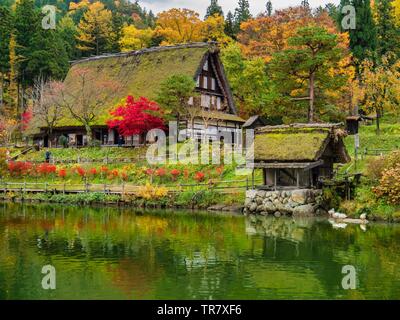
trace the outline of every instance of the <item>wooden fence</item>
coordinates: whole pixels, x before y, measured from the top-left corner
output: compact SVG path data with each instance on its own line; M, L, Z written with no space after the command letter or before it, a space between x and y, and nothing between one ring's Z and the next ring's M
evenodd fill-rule
M42 182L16 182L0 181L0 193L14 192L29 193L79 194L80 193L101 193L117 195L137 195L143 186L135 185L127 183L119 184L93 184L89 183L79 184ZM218 191L220 193L229 194L244 190L251 188L249 178L241 180L216 181L212 183L184 184L179 184L175 186L165 186L170 194L175 193L200 187L200 188Z

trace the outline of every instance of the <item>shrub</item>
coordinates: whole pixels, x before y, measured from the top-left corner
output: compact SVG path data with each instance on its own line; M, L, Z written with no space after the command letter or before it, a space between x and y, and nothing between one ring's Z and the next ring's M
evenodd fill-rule
M55 174L57 170L56 166L48 163L43 163L39 165L38 165L36 169L39 174L45 176L53 174Z
M201 172L196 172L194 178L197 182L203 182L205 179L205 174Z
M121 179L124 181L128 181L129 180L129 176L128 176L127 172L123 171L122 173L121 171Z
M383 174L378 187L373 188L373 190L379 198L385 197L392 204L400 204L400 163L396 167L389 169L384 170Z
M64 168L62 168L58 170L58 176L63 179L65 179L67 175L67 170Z
M146 184L146 186L140 187L138 191L138 195L142 198L148 200L154 200L163 198L167 196L168 195L168 191L165 187L161 187L153 186L149 184Z
M180 174L181 174L180 170L176 169L172 169L174 170L171 170L170 174L171 174L173 180L176 181Z
M7 165L7 151L5 149L1 149L3 150L0 150L0 176L2 177L6 174L8 166Z
M164 168L160 168L155 171L155 175L159 177L164 177L166 174L166 170Z
M373 180L377 180L381 179L382 175L383 172L386 167L386 159L383 157L380 157L371 159L368 163L367 162L366 173L367 177Z

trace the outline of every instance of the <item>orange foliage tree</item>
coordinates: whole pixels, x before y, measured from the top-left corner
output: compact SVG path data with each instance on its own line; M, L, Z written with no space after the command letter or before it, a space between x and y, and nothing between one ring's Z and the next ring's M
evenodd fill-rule
M293 36L298 28L310 25L314 25L326 28L331 33L339 34L340 38L339 42L342 42L345 47L348 47L349 41L346 34L342 34L338 31L335 23L326 11L316 15L312 15L308 9L303 7L291 7L283 10L278 10L271 16L260 16L254 19L251 19L241 24L241 31L238 37L239 42L242 46L243 53L248 57L261 57L268 63L275 52L281 51L288 48L288 39Z

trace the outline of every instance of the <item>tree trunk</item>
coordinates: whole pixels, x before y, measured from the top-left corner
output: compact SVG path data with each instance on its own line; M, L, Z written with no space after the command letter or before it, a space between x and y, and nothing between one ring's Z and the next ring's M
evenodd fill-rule
M309 84L310 88L309 89L309 94L310 98L309 102L308 121L309 123L313 123L314 121L314 110L315 92L314 86L315 84L315 74L313 73L311 73L309 80Z
M381 113L379 109L379 107L376 111L376 134L379 135L380 133L380 121Z
M2 73L0 76L0 112L4 112L3 109L3 94L4 90L3 92L4 80L4 76Z
M180 113L177 113L177 132L176 143L180 142L179 141L179 137L180 125Z
M90 125L89 124L85 124L85 126L87 137L87 145L90 146L91 146L92 140L92 129Z

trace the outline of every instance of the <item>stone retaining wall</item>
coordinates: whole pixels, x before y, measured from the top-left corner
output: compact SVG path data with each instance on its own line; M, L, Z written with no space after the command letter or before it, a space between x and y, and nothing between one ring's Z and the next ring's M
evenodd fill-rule
M245 207L244 212L248 214L256 214L267 215L272 214L276 216L286 215L301 216L312 216L324 214L326 212L322 209L323 199L323 194L321 190L307 189L296 189L298 190L283 191L274 191L252 190L248 190L246 193Z

